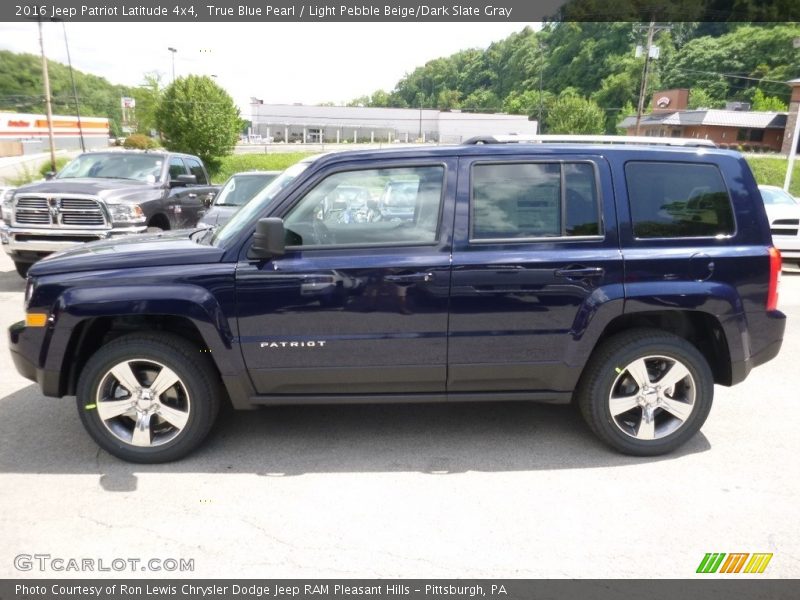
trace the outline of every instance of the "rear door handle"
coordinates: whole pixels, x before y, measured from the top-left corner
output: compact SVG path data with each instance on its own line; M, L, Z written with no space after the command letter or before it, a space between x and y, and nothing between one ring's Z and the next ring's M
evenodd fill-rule
M420 272L416 273L401 275L389 275L384 277L385 282L398 283L405 283L428 282L432 281L434 277L434 273L430 272Z
M555 276L570 279L598 278L604 276L604 269L601 267L567 267L569 268L559 269L555 271Z
M186 196L190 199L194 199L197 198L197 194L195 193L190 193Z

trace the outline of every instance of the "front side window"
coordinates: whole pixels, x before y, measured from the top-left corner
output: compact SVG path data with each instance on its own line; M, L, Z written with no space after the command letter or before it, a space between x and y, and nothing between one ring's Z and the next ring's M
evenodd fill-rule
M186 161L191 174L195 175L197 183L205 186L208 182L206 178L205 172L200 162L196 159L188 158Z
M555 237L596 236L601 234L598 198L594 166L589 163L532 163L478 164L473 167L472 176L471 239L478 240Z
M178 157L174 157L170 160L169 167L169 174L170 180L176 180L178 176L187 174L186 169L184 163L182 159Z
M635 238L715 237L732 235L735 230L735 222L728 192L717 166L708 164L641 162L628 162L625 168L629 199Z
M341 172L328 176L307 193L284 218L287 235L286 245L307 247L339 245L387 245L415 243L426 244L436 241L444 179L444 168L440 166L410 167L375 169Z

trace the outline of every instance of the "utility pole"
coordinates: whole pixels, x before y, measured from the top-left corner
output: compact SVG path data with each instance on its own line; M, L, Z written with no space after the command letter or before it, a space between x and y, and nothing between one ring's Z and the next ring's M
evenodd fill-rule
M38 19L39 39L42 58L43 79L44 85L46 111L48 127L50 156L51 162L51 171L56 172L55 147L52 119L52 113L51 96L47 61L44 48L43 39L42 20Z
M66 30L64 21L62 20L62 26L63 30L69 69L77 119L80 139L80 144L82 152L86 151L82 127L77 90L72 65Z
M648 29L646 47L644 51L645 57L640 88L635 126L635 135L640 135L640 122L643 115L649 74L649 69L651 58L651 50L653 46L654 34L660 31L672 29L670 25L664 25L656 26L655 20L651 20Z

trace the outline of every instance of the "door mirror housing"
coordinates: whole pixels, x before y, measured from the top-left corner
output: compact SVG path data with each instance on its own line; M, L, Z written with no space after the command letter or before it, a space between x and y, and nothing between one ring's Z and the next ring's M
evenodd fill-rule
M181 174L175 178L170 180L170 187L176 187L181 186L192 185L197 183L197 177L193 174Z
M248 253L248 257L252 258L267 259L284 255L285 253L285 230L283 220L279 218L262 218L257 222L255 231L253 244Z
M213 203L216 193L214 192L209 192L203 199L203 203L205 208L210 208Z
M45 174L45 179L49 181L50 180L51 180L57 175L56 171L47 171Z

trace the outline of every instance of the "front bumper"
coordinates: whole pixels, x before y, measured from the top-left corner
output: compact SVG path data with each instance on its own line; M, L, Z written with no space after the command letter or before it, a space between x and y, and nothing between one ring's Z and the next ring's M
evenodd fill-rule
M783 258L795 259L800 258L800 236L795 236L773 235L773 243L780 251Z
M6 253L13 257L28 258L32 261L44 255L73 247L78 244L87 242L103 240L116 236L143 233L147 229L146 225L96 230L55 228L26 228L10 226L0 221L0 243Z
M26 327L23 320L10 326L8 330L9 336L9 348L12 360L19 374L27 379L37 383L45 396L56 397L61 397L60 382L61 375L59 371L45 368L44 365L39 364L42 348L47 342L47 327Z

